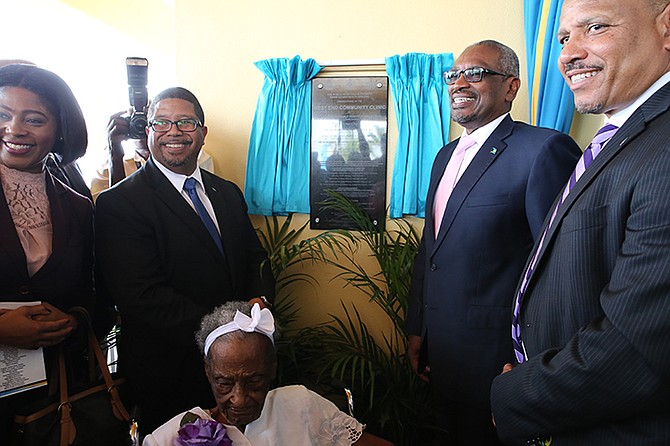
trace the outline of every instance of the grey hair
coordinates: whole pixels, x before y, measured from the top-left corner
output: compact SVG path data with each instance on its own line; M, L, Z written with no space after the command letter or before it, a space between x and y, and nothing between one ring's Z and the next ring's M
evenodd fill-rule
M669 3L670 5L670 0L650 0L650 3L652 8L652 12L656 15L660 14L667 6Z
M195 335L196 343L201 353L203 353L205 362L209 361L209 354L204 356L204 349L207 337L212 331L223 325L233 321L237 311L238 311L250 317L252 305L245 301L229 301L217 307L211 312L203 317L199 329ZM254 334L239 330L221 335L218 339L245 339ZM265 335L259 335L265 337Z
M498 68L501 72L519 78L519 60L517 54L509 47L495 40L482 40L471 45L467 48L478 46L483 46L497 50L499 54L498 64Z

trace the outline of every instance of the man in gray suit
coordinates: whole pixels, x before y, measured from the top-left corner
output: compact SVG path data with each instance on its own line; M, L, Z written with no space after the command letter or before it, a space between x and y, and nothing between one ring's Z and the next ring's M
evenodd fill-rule
M96 238L98 266L101 272L97 285L100 292L106 292L117 306L122 318L120 366L129 379L140 410L140 429L145 435L178 413L194 406L212 407L214 403L202 365L202 355L196 347L193 337L201 319L216 306L230 300L246 300L264 305L273 295L274 282L267 258L249 219L244 198L236 185L197 167L197 158L207 134L203 111L198 100L190 91L182 88L170 88L158 94L149 109L148 144L152 156L142 168L98 197L96 211Z
M565 0L558 37L563 46L558 66L575 96L576 107L580 113L605 113L607 124L605 132L595 137L555 207L553 218L545 223L544 236L535 246L517 291L512 330L518 365L507 364L493 383L491 393L492 408L499 436L506 444L599 445L670 445L670 2L666 0Z

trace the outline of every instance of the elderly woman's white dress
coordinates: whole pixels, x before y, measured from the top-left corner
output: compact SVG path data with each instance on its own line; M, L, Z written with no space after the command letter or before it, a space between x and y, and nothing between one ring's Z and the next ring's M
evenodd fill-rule
M280 445L303 446L349 446L360 438L365 427L355 419L342 412L330 401L302 386L287 386L270 391L267 395L261 415L258 419L247 425L244 433L240 432L236 427L225 425L229 436L235 446L275 446ZM174 417L145 438L142 446L172 446L185 412ZM212 419L209 412L198 407L188 411L204 419Z

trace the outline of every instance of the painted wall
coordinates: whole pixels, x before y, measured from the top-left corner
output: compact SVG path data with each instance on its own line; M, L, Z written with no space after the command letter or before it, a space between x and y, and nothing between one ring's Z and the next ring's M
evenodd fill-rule
M387 56L409 52L452 52L456 55L466 46L474 41L489 38L500 40L515 49L522 60L522 72L525 72L523 34L522 0L489 0L459 1L429 0L418 2L395 0L288 1L262 0L238 1L225 0L173 1L153 0L108 2L81 0L63 0L64 3L149 46L173 53L177 82L193 90L202 102L210 129L205 149L214 157L217 172L241 185L244 181L248 138L257 98L263 79L253 62L267 58L300 56L317 60L366 59L381 59ZM523 89L515 104L514 117L527 121L527 92ZM150 64L150 87L156 72ZM392 139L395 135L393 121L388 134ZM111 42L105 42L99 49L112 46ZM393 149L396 141L391 139L388 148Z
M263 78L252 62L268 58L300 56L313 58L318 61L344 59L379 59L387 56L409 52L459 52L472 41L490 37L506 42L518 51L523 50L522 21L522 2L505 0L465 2L434 0L415 2L396 0L287 1L253 0L244 2L207 0L198 2L177 1L176 7L178 76L185 84L207 89L203 99L205 109L222 126L209 134L208 149L217 159L220 172L241 184L244 178L244 171L236 168L245 164L249 130L257 98ZM516 112L522 120L527 116L526 95L518 101ZM236 171L228 172L219 161L230 160ZM507 9L503 19L489 11ZM193 51L193 45L199 45L202 51ZM395 139L389 142L389 148L395 148ZM395 135L394 128L390 128L389 135Z
M206 148L216 159L217 172L243 185L250 126L263 78L252 62L268 58L299 56L318 60L379 59L396 54L411 52L459 52L472 41L493 38L507 43L523 54L522 0L477 0L473 2L434 0L415 2L396 0L285 1L279 2L271 0L231 1L206 0L198 2L176 1L178 78L185 84L196 87L212 126ZM328 313L341 313L339 300L354 301L373 320L377 310L351 287L343 288L343 281L330 282L333 270L307 267L320 279L321 287L317 289L305 288L300 293L305 324L324 320ZM389 173L391 172L397 133L394 116L389 116ZM519 119L527 120L527 97L525 90L516 105L515 112ZM375 265L362 253L358 258L374 271ZM203 51L193 51L194 45L199 46Z
M523 34L523 0L424 0L412 2L401 0L283 0L140 0L95 1L87 0L9 0L10 12L40 22L26 34L21 20L11 20L13 46L1 58L27 58L64 76L71 84L89 118L90 156L93 165L104 156L104 130L108 115L127 106L123 56L144 56L150 59L149 96L174 83L190 88L202 102L209 130L205 150L214 157L216 173L233 181L243 189L249 134L257 99L264 78L252 63L267 58L300 56L318 60L381 59L388 56L410 52L453 52L456 56L471 42L489 38L499 40L516 50L521 60L522 88L512 111L514 119L528 121L526 70ZM305 307L306 322L324 319L327 312L339 312L339 298L349 299L351 290L342 291L342 283L328 283L328 271L318 270L323 286L317 290L306 290ZM578 120L576 137L583 147L594 133L600 119ZM391 173L397 132L393 114L389 118L389 169ZM455 125L451 133L454 138L461 132ZM419 228L423 220L413 220Z

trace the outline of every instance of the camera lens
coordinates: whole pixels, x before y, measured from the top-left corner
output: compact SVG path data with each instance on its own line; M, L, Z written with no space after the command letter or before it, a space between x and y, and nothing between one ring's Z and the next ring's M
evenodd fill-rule
M148 124L146 116L144 113L133 113L130 118L129 123L129 137L136 139L142 139L146 137L145 129Z

